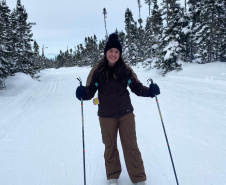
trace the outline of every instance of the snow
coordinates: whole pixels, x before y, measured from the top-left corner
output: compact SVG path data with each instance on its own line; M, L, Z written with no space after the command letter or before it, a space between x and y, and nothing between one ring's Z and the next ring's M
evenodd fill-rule
M89 67L74 68L47 69L40 72L40 81L34 80L26 75L19 73L12 77L7 78L6 83L7 88L0 92L0 184L5 185L83 185L83 167L81 105L75 96L75 90L79 83L76 78L80 76L84 84L90 69ZM158 98L179 182L182 185L226 185L226 179L226 85L226 64L217 62L208 64L183 64L183 70L178 72L172 71L163 78L157 70L140 67L133 68L141 82L145 85L150 77L160 86L161 92ZM132 102L135 110L138 144L141 151L147 176L147 185L172 185L176 184L170 159L160 119L155 99L139 97L131 93ZM106 185L105 168L103 154L104 150L97 113L97 108L92 101L85 101L84 106L84 115L86 162L86 173L87 185ZM126 169L121 146L119 141L119 149L122 166L122 173L119 180L119 185L131 185Z
M177 49L177 48L179 44L177 41L173 40L171 40L168 45L164 48L164 51L166 51L166 53L164 57L164 61L168 60L174 57L173 54Z

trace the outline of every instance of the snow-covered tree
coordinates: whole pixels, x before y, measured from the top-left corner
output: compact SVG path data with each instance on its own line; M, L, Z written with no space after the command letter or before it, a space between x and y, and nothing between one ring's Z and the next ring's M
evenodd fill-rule
M196 52L195 55L195 59L202 63L207 63L212 62L218 60L224 60L224 55L225 51L225 47L221 47L225 44L225 17L226 15L225 10L226 4L225 6L225 1L221 0L201 0L197 2L193 0L187 1L190 6L189 10L191 14L192 22L192 26L193 40Z
M151 16L147 18L145 30L146 34L146 38L144 39L148 42L146 42L146 46L147 58L154 57L158 57L160 52L160 39L162 35L163 24L163 20L157 3L157 0L153 0L153 8L151 14Z
M216 4L215 2L216 8L216 18L215 16L216 21L215 28L217 28L216 31L215 35L216 39L214 46L216 49L215 48L216 54L215 52L215 57L217 61L226 62L226 33L225 35L226 29L226 1L224 0L216 0Z
M21 5L21 1L17 0L17 5L15 11L13 12L15 19L13 23L15 36L14 34L14 48L16 53L15 57L16 65L16 70L15 72L19 71L24 73L29 74L32 76L36 73L33 67L34 65L32 60L31 59L33 56L33 54L31 42L33 41L32 37L33 35L31 30L32 26L34 23L27 23L28 15L25 8Z
M33 47L34 54L33 55L33 62L31 63L35 64L33 66L35 71L39 71L40 69L44 69L44 65L42 63L41 56L40 58L39 51L39 46L37 42L35 41L37 40L34 40Z
M85 48L84 52L84 56L83 56L85 61L85 65L90 65L92 66L98 61L99 57L99 53L98 49L97 38L95 34L94 37L91 37L85 38L85 44L84 48Z
M180 6L177 2L177 0L173 0L169 2L168 13L168 23L166 27L164 29L162 37L160 49L162 50L161 57L156 62L155 67L163 69L165 74L170 71L175 70L180 70L181 68L180 59L181 61L181 55L183 51L183 47L181 43L181 33L183 26L183 21L181 17L181 10Z
M4 87L4 81L6 77L10 74L11 62L12 46L12 36L11 21L10 10L6 3L6 1L5 0L1 2L0 3L0 88Z
M146 21L145 30L145 34L144 43L145 43L144 47L144 51L145 59L146 59L150 60L153 56L153 52L154 38L152 23L151 17L148 17Z
M162 0L161 7L162 5L161 12L161 16L162 14L164 21L165 19L168 26L169 18L169 11L170 1L172 0Z
M128 7L125 13L125 21L126 39L126 49L124 53L125 53L124 55L127 63L130 63L131 65L135 65L138 59L137 56L138 56L137 51L136 38L137 40L137 23L134 21L132 12Z

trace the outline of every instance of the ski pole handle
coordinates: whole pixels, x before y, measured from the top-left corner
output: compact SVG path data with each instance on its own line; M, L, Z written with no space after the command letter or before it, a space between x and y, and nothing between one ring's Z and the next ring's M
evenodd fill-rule
M150 81L152 85L153 83L153 81L150 77L147 81L149 85L149 83Z
M150 78L146 81L150 82L149 81L152 83L150 84L154 84L153 80ZM157 95L155 93L155 98L157 98Z
M82 81L80 77L76 79L80 82L80 86L82 86Z

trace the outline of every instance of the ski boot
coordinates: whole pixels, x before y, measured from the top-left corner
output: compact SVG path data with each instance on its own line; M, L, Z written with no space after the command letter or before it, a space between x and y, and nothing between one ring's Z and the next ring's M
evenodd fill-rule
M118 183L117 184L118 180L119 179L110 179L109 181L108 179L109 185L117 185Z
M141 181L143 182L134 183L134 185L145 185L145 181Z

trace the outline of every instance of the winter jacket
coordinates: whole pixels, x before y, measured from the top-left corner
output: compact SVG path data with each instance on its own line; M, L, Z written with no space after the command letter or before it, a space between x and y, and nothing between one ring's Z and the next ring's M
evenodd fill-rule
M130 67L126 64L126 70L130 70L128 74L131 74L127 77L125 82L119 82L114 74L114 70L109 74L107 82L103 82L100 78L98 67L101 61L99 61L91 70L88 76L85 89L86 87L87 96L89 100L93 98L97 90L98 90L99 106L98 112L98 116L103 117L114 118L118 118L127 114L133 112L133 107L131 103L129 91L127 89L128 85L130 87L131 91L137 95L138 96L148 97L149 92L149 88L142 85L142 84L137 78L137 76Z

